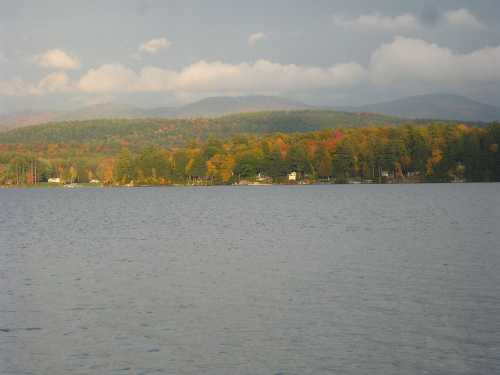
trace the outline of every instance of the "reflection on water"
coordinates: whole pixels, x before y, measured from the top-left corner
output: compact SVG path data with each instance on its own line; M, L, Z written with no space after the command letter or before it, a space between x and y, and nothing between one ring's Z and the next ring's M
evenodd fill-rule
M500 184L464 184L446 185L167 188L72 190L0 190L0 374L77 374L428 374L500 374L500 230Z

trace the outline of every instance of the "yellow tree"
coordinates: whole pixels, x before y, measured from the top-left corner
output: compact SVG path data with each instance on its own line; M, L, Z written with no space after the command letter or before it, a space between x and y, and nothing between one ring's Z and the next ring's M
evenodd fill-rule
M114 159L110 158L105 158L100 161L98 167L98 174L100 177L101 181L105 184L110 184L114 182L113 178L114 166L115 162Z
M216 154L211 159L207 161L207 174L213 178L217 182L228 183L233 175L233 169L235 165L235 161L234 157L230 155L226 155Z

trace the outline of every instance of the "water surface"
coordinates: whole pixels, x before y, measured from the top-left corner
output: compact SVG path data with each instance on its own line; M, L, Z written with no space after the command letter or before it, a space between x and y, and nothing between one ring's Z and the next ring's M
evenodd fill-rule
M183 188L0 190L0 371L1 375L122 374L499 374L500 366L500 184L447 184L443 185L247 187Z

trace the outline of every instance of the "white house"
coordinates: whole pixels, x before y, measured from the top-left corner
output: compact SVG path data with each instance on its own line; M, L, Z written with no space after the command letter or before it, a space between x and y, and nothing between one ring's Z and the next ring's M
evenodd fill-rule
M93 179L89 181L91 182L89 183L94 184L100 184L100 180L96 179Z
M61 179L58 177L56 178L50 178L48 179L48 183L59 183L57 184L61 183Z
M297 172L294 171L288 174L288 180L291 181L296 181L297 179Z

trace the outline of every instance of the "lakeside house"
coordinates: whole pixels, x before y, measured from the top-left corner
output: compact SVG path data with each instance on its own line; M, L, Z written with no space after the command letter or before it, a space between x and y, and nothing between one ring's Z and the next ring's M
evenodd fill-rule
M295 171L293 171L288 174L288 181L296 181L297 179L297 172Z
M54 178L50 178L48 179L48 183L60 184L61 183L61 179L58 177Z
M91 184L99 184L101 183L100 180L97 179L93 179L88 182Z

